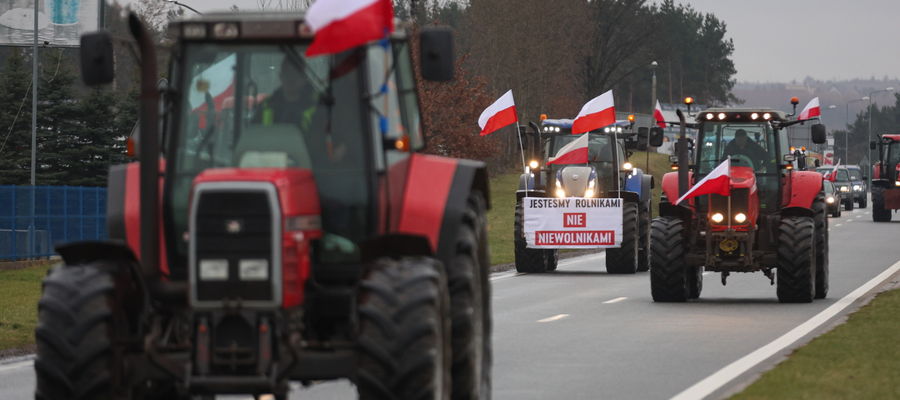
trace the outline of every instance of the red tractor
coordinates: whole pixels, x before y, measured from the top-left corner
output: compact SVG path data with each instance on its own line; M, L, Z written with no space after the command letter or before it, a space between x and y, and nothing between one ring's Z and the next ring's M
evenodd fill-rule
M891 222L893 210L900 209L900 134L887 134L879 136L879 141L869 143L872 150L878 149L879 161L875 163L872 177L871 190L873 209L872 216L874 222Z
M723 285L729 273L762 271L774 285L777 271L777 295L780 302L810 302L815 298L825 298L828 288L828 239L826 209L821 175L813 171L797 171L794 155L790 153L786 127L801 123L782 112L770 109L712 108L697 114L695 123L687 124L679 110L681 136L676 147L678 154L677 172L666 173L662 182L663 193L659 209L660 216L653 220L651 228L651 284L653 300L659 302L682 302L700 297L703 271L720 272ZM729 195L711 194L676 202L693 185L716 169L726 159L731 159L727 179ZM813 143L825 142L825 126L816 123L811 130ZM684 138L686 125L697 129L696 143ZM687 154L692 146L693 159Z
M400 28L387 39L331 55L307 58L304 54L312 39L301 14L228 14L212 14L173 22L169 28L179 36L172 49L168 86L158 87L154 41L134 14L128 22L140 50L142 69L139 162L112 167L109 176L108 222L111 241L67 244L57 249L65 262L52 270L44 281L37 326L37 399L184 399L225 394L271 395L286 400L291 383L350 378L363 399L434 398L490 398L491 322L485 211L488 206L487 174L483 163L418 154L423 142L409 35ZM420 33L422 78L442 82L453 78L452 35L447 29L429 28ZM82 37L82 69L86 84L97 85L113 81L112 38L101 31Z

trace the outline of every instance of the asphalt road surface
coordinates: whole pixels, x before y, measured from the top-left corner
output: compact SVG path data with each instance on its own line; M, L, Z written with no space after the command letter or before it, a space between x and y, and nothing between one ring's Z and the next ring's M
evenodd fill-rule
M706 273L701 300L683 304L656 304L651 301L648 272L629 276L606 275L603 252L562 261L557 273L525 276L506 271L492 276L494 311L494 399L666 399L719 398L737 390L791 351L840 320L843 315L859 306L860 299L900 268L900 247L895 243L900 222L874 224L869 209L858 209L830 221L830 242L831 288L827 299L808 304L778 304L774 288L762 274L733 274L723 288L718 274ZM0 400L33 399L34 376L30 359L0 363ZM294 390L291 399L334 399L355 398L355 388L345 380Z

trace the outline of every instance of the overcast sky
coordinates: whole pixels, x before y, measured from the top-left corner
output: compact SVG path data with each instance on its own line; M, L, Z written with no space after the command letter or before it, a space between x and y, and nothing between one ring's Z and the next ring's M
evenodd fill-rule
M809 76L818 79L838 79L896 77L900 75L900 1L896 0L677 0L689 4L699 11L714 14L727 24L728 35L734 40L735 48L734 59L737 70L736 78L743 82L784 82ZM233 4L244 10L257 9L258 0L179 0L202 11L226 8ZM277 5L279 1L290 2L290 0L262 0Z

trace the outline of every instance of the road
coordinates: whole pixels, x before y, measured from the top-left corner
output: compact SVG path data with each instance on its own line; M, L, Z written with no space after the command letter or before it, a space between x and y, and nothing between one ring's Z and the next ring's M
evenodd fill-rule
M658 304L651 302L648 273L620 277L605 274L603 252L562 261L557 273L538 275L521 275L510 272L495 274L492 278L494 309L494 399L666 399L681 394L680 398L722 397L744 384L795 348L830 325L859 303L852 300L868 291L878 275L880 281L900 266L900 248L893 241L900 223L874 224L868 210L856 210L831 221L831 290L827 299L808 304L778 304L774 288L762 274L734 274L723 288L718 274L707 273L704 278L704 289L700 301L682 304ZM0 364L0 398L10 400L31 399L34 381L30 360ZM344 381L293 391L291 399L315 399L356 398L352 385ZM868 282L870 286L856 290Z

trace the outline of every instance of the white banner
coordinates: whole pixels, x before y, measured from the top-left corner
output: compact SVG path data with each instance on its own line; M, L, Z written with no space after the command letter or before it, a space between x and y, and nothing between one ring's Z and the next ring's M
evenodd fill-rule
M622 224L622 199L616 198L537 198L527 197L523 199L524 229L528 248L551 248L555 249L572 248L608 248L621 246Z
M45 40L49 46L79 46L81 33L98 30L101 0L38 0L37 16L39 45L43 45ZM33 42L33 35L35 19L34 8L35 0L0 0L0 45L18 45L31 46Z

